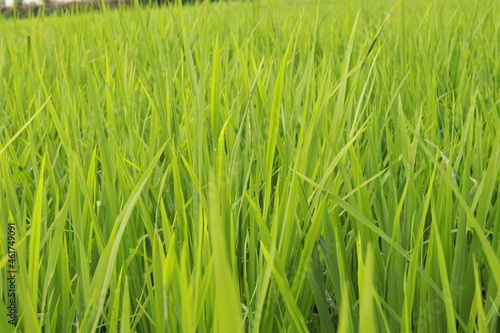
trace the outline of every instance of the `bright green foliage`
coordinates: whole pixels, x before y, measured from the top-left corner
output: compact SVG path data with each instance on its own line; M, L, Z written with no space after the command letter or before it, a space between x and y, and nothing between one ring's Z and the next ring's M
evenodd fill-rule
M0 309L7 313L8 222L16 225L16 287L19 321L16 329L2 316L0 332L333 332L498 332L500 328L500 1L402 1L395 3L376 1L203 3L191 6L149 7L25 19L0 19Z

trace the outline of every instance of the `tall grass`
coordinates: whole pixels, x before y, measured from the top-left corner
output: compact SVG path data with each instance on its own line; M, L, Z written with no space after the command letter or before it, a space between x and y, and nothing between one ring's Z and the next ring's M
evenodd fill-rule
M16 225L16 292L19 319L15 327L0 319L0 332L333 332L497 332L500 328L500 204L498 200L500 167L500 5L494 1L446 1L440 2L274 2L226 3L146 8L0 21L0 233L0 308L5 310L9 300L6 281L8 262L7 232L9 221Z

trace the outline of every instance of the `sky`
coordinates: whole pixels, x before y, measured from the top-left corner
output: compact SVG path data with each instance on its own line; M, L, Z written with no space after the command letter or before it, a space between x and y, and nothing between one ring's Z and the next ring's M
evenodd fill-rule
M43 2L40 0L23 0L23 4L28 4L37 3L41 4ZM3 1L6 7L12 7L14 2L14 0L5 0ZM0 0L0 4L2 1Z

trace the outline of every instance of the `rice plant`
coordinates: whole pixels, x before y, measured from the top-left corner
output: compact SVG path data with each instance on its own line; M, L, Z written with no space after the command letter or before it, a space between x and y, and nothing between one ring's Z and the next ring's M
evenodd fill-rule
M500 325L500 208L500 4L496 1L303 1L299 0L208 3L126 8L96 12L68 12L60 16L0 19L0 307L5 314L0 321L0 332L498 332Z

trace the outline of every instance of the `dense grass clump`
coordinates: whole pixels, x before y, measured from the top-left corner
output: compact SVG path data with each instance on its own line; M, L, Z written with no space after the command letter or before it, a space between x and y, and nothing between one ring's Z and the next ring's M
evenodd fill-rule
M307 332L499 332L500 297L500 205L499 201L500 147L500 3L496 1L404 1L395 5L379 0L358 4L347 2L288 2L206 3L188 7L138 8L0 22L0 308L6 313L12 299L17 300L17 325L10 325L6 315L0 321L0 332ZM15 270L15 298L9 295L11 268ZM16 241L9 248L9 229Z

